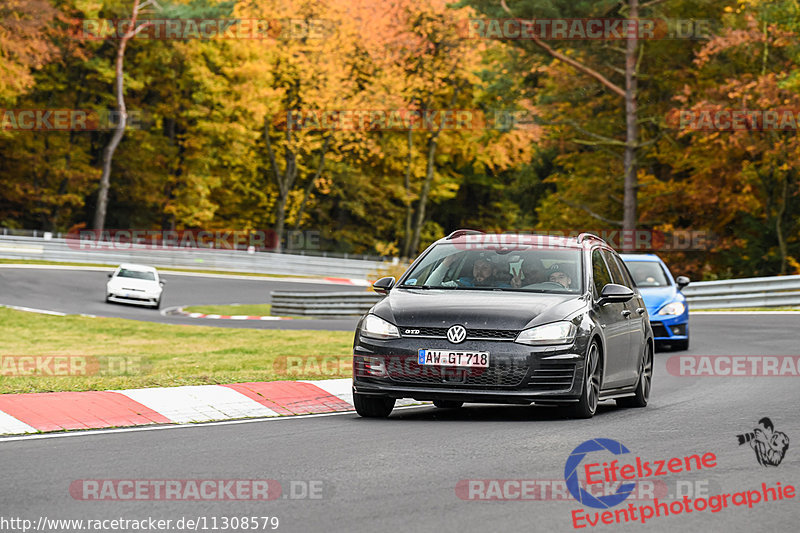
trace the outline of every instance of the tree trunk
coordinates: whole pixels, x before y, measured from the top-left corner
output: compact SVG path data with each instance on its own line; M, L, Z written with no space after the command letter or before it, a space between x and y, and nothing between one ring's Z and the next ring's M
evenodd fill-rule
M275 180L278 186L278 201L276 207L276 220L274 228L276 244L275 250L279 252L282 250L282 239L285 227L286 209L289 194L295 181L297 173L296 160L296 155L291 148L291 129L287 127L286 133L285 160L285 167L283 173L279 171L275 154L272 148L269 133L269 117L265 117L265 121L264 134L270 162Z
M123 138L127 121L127 114L124 99L124 80L123 76L124 54L128 41L137 33L145 28L147 24L136 27L139 8L139 0L134 0L130 26L127 32L121 38L116 58L116 96L119 121L109 142L103 151L102 162L102 171L93 224L95 230L100 231L104 229L106 215L112 163L114 153Z
M638 37L634 32L633 36L628 35L625 58L625 105L626 127L626 145L624 155L624 189L623 212L623 231L630 232L636 230L637 218L637 201L638 187L637 178L638 117L637 102L637 61ZM629 0L630 12L628 18L634 21L638 20L638 0ZM632 243L634 239L623 239L623 243Z
M401 256L405 259L409 257L410 253L412 237L412 202L410 186L410 178L412 169L413 157L413 129L410 127L408 131L407 144L408 153L407 166L404 179L404 190L405 194L404 201L406 213L404 232L404 242Z
M624 177L623 230L635 230L638 218L637 213L638 206L637 197L638 192L637 173L638 127L637 119L638 115L637 104L637 62L638 34L627 38L625 61L625 79L626 85L624 89L615 84L600 73L577 60L552 48L534 34L531 37L534 44L538 46L554 58L593 78L616 94L624 98L625 104L626 128L626 146L624 156ZM639 14L639 0L628 0L628 6L629 10L628 19L638 20ZM501 7L510 15L514 16L504 0L500 0ZM645 4L648 8L661 0L654 0Z
M322 149L318 166L314 176L307 183L302 200L300 204L293 229L297 230L300 226L306 205L311 193L315 186L316 180L320 178L322 172L324 167L324 163L326 154L330 145L331 137L329 136L325 138L325 139Z
M785 275L787 268L787 258L788 254L785 237L783 233L782 220L786 207L786 201L788 193L788 176L784 176L781 188L781 194L776 215L775 227L781 258L780 275Z
M416 254L419 248L421 228L425 219L426 209L426 205L434 175L435 167L435 154L438 143L438 137L441 130L438 130L431 135L428 142L428 148L426 168L426 175L419 198L410 249L410 254Z

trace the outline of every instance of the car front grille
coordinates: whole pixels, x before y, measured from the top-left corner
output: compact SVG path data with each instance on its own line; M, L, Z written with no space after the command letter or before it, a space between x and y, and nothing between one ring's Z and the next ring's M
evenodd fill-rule
M471 368L467 369L427 365L419 365L409 359L401 368L388 367L389 378L394 382L407 384L430 385L436 385L445 387L478 386L486 388L503 388L518 387L528 374L528 367L524 365L500 364L493 365L486 368Z
M572 386L576 367L575 363L569 362L542 362L539 367L534 370L528 383L529 386L538 390L544 391L569 390Z
M653 332L654 337L669 337L670 335L667 329L662 322L651 322L651 325Z
M478 329L466 328L466 340L514 340L520 331L514 330ZM435 338L447 339L446 333L449 328L403 326L399 328L403 336L412 338L416 337ZM415 333L406 333L412 331Z

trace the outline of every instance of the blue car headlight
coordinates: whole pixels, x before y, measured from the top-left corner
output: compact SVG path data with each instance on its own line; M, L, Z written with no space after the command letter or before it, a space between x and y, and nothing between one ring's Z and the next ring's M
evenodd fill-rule
M673 302L664 306L658 311L657 315L679 315L683 314L686 308L684 302Z

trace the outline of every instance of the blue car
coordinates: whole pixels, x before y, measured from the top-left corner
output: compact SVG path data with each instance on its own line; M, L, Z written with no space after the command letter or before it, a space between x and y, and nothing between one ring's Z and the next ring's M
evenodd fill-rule
M689 311L685 296L680 291L691 282L685 275L674 278L665 263L656 254L619 254L626 264L645 302L653 331L655 341L660 344L669 344L673 349L686 350L689 346Z

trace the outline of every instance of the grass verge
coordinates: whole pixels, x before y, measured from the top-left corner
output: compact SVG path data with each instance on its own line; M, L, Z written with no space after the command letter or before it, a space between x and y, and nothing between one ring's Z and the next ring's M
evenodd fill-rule
M0 308L0 323L4 324L0 343L0 393L99 390L210 384L291 379L322 379L341 375L326 376L316 365L300 365L287 374L284 356L340 356L352 354L352 332L236 329L201 326L180 326L111 318L92 318L76 316L55 317ZM18 358L7 356L65 356L83 356L100 361L99 368L88 375L59 376L45 375L17 375L23 366Z

